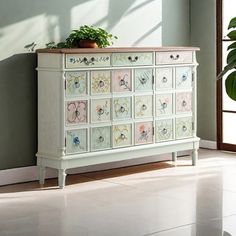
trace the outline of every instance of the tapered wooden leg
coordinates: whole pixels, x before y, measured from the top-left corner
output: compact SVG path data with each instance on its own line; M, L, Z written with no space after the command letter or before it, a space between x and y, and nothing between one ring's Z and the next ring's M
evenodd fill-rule
M177 159L177 152L172 152L172 161L176 163Z
M45 182L46 168L47 167L41 166L39 166L39 182L42 186Z
M194 167L197 163L198 159L198 149L194 149L192 152L192 164Z
M59 186L62 190L65 186L66 174L66 170L64 169L59 169L58 174L58 178Z

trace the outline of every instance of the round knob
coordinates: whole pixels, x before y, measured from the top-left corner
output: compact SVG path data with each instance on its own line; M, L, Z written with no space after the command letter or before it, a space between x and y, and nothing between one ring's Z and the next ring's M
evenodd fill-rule
M188 80L187 79L187 75L183 74L185 75L182 75L182 81Z
M163 128L162 133L165 134L167 133L167 129L165 128Z
M102 136L101 136L98 138L99 142L103 142L104 141L104 137Z
M94 62L95 60L95 58L93 56L91 59L91 62Z
M100 80L98 84L99 87L103 87L105 85L104 81Z
M80 116L80 113L77 109L75 112L76 117Z
M128 60L130 60L131 62L132 58L131 55L130 57L129 55Z
M125 138L126 138L124 134L122 133L121 132L120 137L123 141Z
M101 107L98 111L99 116L100 115L104 114L104 111Z
M147 107L144 103L142 106L142 110L146 110L147 108Z
M186 101L182 101L182 105L184 108L187 104L187 102Z
M120 112L123 112L121 113L125 112L125 107L121 106L120 108Z
M138 60L138 56L135 56L135 61L137 61Z
M88 60L85 56L83 59L84 62L87 62Z
M167 103L165 101L163 104L162 102L162 107L163 109L167 108Z
M77 147L80 143L79 136L78 138L77 136L73 138L73 142Z
M166 83L167 82L167 78L165 77L163 77L162 80L163 83Z
M120 86L121 86L125 85L125 81L126 80L122 79L120 81Z
M183 132L186 132L187 131L187 127L184 125L182 128Z
M142 77L144 78L141 78L140 82L142 83L140 84L145 84L147 82L146 78Z
M79 88L80 87L80 83L77 81L74 82L75 88Z

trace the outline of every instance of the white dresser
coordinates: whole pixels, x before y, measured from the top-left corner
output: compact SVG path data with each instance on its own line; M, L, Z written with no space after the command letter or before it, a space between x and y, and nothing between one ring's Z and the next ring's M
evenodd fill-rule
M40 184L44 183L46 167L54 168L58 170L59 185L62 189L65 185L66 169L116 161L131 159L165 153L172 153L172 160L176 161L177 151L192 150L192 164L195 165L197 160L197 151L199 147L199 139L196 135L196 70L197 64L195 55L198 48L164 48L116 48L94 49L42 49L37 51L38 55L38 140L37 164L39 168Z

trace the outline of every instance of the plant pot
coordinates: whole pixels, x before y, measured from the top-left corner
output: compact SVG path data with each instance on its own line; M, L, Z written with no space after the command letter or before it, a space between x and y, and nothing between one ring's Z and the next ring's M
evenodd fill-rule
M84 48L98 48L98 46L95 40L80 40L79 43L79 47Z

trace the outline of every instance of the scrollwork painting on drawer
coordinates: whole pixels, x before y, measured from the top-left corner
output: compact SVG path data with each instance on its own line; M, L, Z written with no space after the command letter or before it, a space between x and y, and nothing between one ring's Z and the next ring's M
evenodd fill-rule
M119 97L117 98L113 98L113 119L127 119L131 118L132 109L131 98L132 97Z
M152 143L153 141L153 123L151 122L139 122L135 124L135 143L136 145L141 144L145 144Z
M185 117L181 118L176 118L176 137L177 139L191 137L193 133L192 126L192 121L193 123L192 117Z
M192 51L174 51L170 52L169 51L165 52L156 52L156 64L177 64L192 63L193 61L193 55Z
M153 113L153 100L152 102L153 97L150 95L147 95L143 96L136 96L135 99L135 116L136 118L147 117L152 117Z
M152 90L153 74L152 69L136 69L134 75L135 73L135 90L138 91L150 91Z
M67 72L65 73L66 83L66 95L67 97L84 95L87 94L87 72Z
M130 146L132 143L132 125L130 124L121 124L119 125L114 125L113 128L113 147L115 147Z
M66 68L70 68L87 67L103 67L110 66L110 54L66 54L66 58L65 65Z
M156 116L169 115L171 115L173 112L173 94L171 93L169 94L157 94L156 97Z
M188 113L192 111L192 93L190 92L179 92L181 93L176 93L176 111L177 115L179 113Z
M111 147L111 128L110 126L107 126L103 127L95 127L91 129L91 150L94 151L99 150L110 149Z
M88 103L87 100L77 100L79 101L74 101L66 102L66 124L69 125L76 124L80 124L87 123L87 107Z
M164 120L160 120L156 121L156 142L159 142L171 140L173 139L173 120L171 119L166 119Z
M104 121L102 122L109 121L110 121L110 100L109 98L107 99L95 99L91 100L91 122L99 122Z
M94 94L107 94L111 92L111 72L109 71L91 71L91 93Z
M176 68L176 88L178 89L187 88L191 88L192 84L192 71L191 67L178 67L180 68Z
M79 153L88 151L87 136L87 129L79 129L75 130L70 130L66 132L66 153L71 154L75 153Z
M131 70L114 70L112 74L113 92L127 92L132 91L132 90Z

